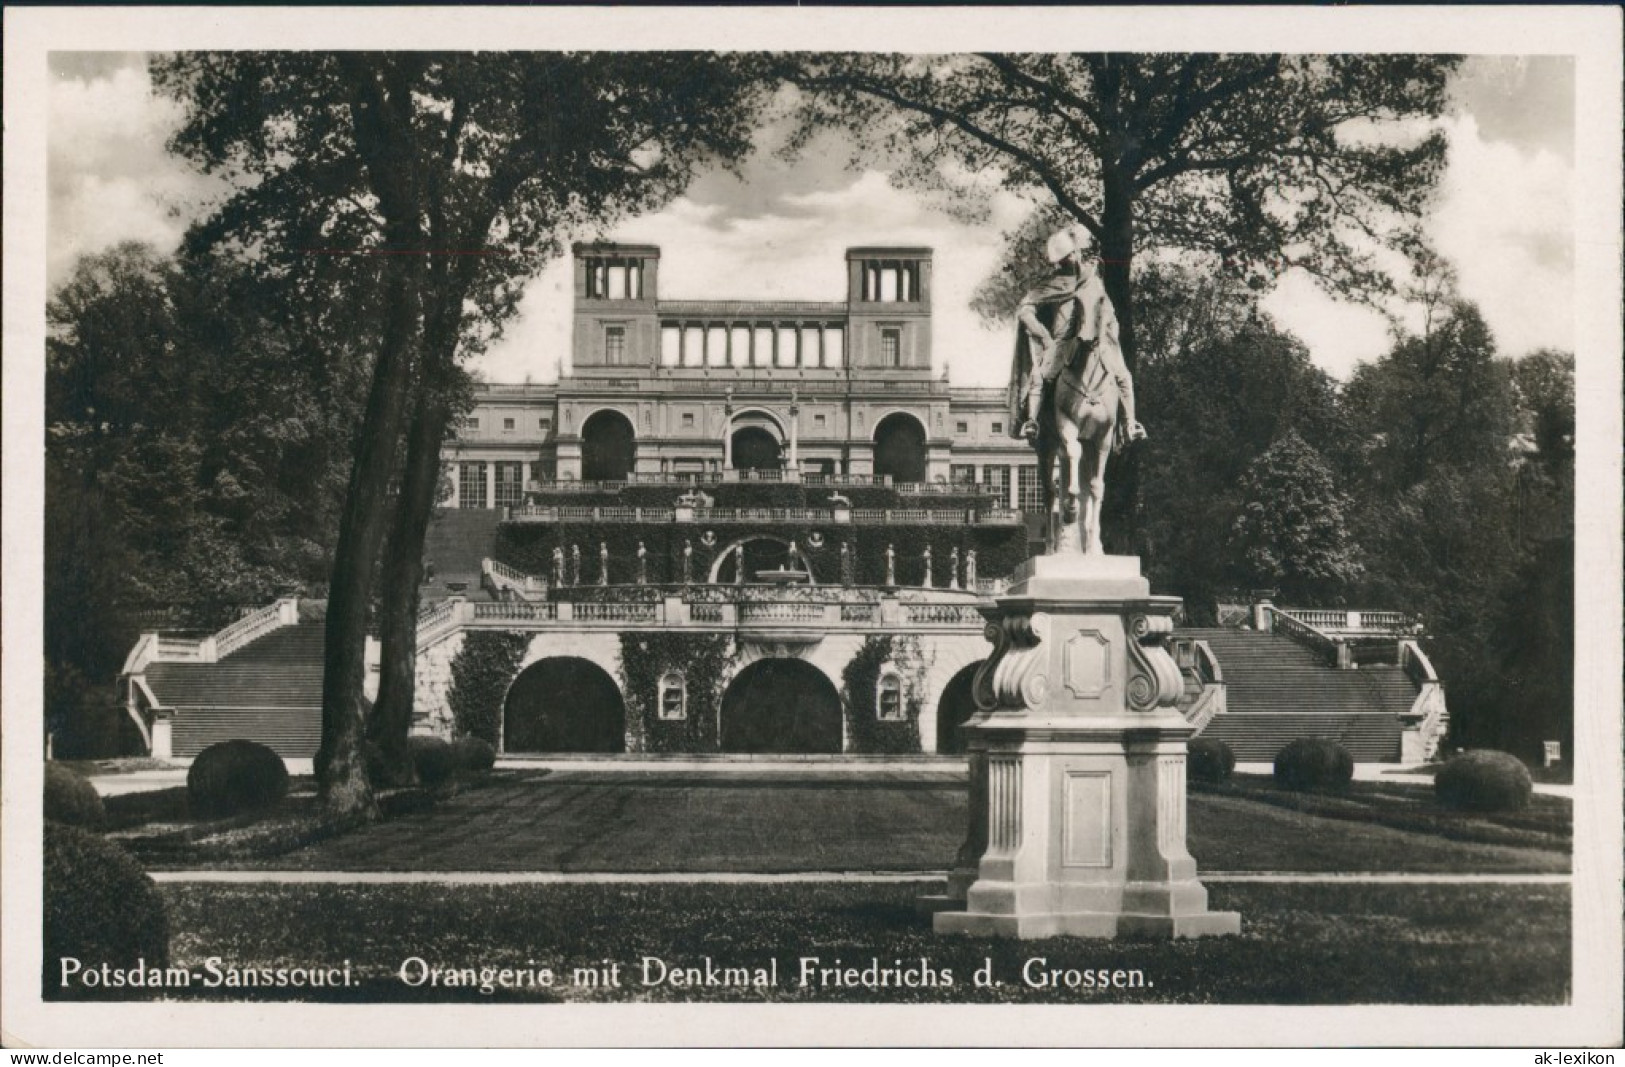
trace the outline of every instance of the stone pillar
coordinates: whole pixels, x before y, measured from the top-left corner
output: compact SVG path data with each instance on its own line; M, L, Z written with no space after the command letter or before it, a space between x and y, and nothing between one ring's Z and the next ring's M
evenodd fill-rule
M1019 569L1011 589L988 610L987 636L996 646L973 683L978 712L968 724L971 820L944 895L920 899L939 933L1019 937L1142 935L1188 937L1239 932L1239 914L1207 911L1207 895L1186 847L1186 742L1194 731L1175 707L1184 682L1166 648L1179 598L1152 596L1135 557L1062 555L1036 557Z
M153 720L151 728L151 758L166 760L173 758L173 745L172 741L174 709L166 707L155 707L153 711Z
M486 494L485 499L487 508L497 508L496 489L496 461L486 461L485 466Z

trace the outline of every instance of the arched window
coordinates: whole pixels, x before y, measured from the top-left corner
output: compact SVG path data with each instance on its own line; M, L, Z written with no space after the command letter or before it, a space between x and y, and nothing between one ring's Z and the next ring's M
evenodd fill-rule
M658 699L659 717L664 720L681 720L686 718L686 678L679 672L669 672L661 676L658 686Z
M891 721L902 720L906 718L903 699L903 684L901 675L894 666L887 665L882 668L877 682L876 697L876 710L877 718L883 721Z

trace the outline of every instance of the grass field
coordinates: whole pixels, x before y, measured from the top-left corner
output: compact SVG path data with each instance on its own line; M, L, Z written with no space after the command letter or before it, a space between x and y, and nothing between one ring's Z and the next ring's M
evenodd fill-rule
M211 955L244 967L350 966L354 985L308 996L312 1000L496 1002L668 1000L703 1001L1335 1004L1562 1003L1569 994L1569 894L1566 886L1242 884L1211 886L1211 906L1242 913L1241 936L1193 941L1051 939L1025 942L935 936L912 906L922 884L552 886L349 885L207 885L165 884L173 929L172 964L200 970ZM816 957L820 968L927 963L933 972L951 971L953 985L912 988L799 983L801 957ZM408 985L398 976L403 963L415 956L440 969L549 969L555 984L482 993L474 986ZM672 968L767 968L777 959L777 984L765 987L644 985L640 961L647 955ZM1040 970L1139 971L1141 985L1116 988L1028 985L1022 972L1032 958ZM304 999L288 990L196 990L172 992L174 998ZM620 985L574 983L574 968L601 968L605 960L620 963ZM988 958L1001 985L978 989L971 976Z
M1051 939L1029 942L938 937L912 907L915 897L938 887L922 874L946 868L965 830L966 786L962 775L932 767L881 774L820 767L794 771L618 772L585 768L501 771L439 798L408 792L388 798L385 820L338 836L320 833L308 781L269 814L208 822L191 819L176 791L108 798L115 836L151 867L380 871L738 872L881 871L923 875L918 881L773 884L226 884L183 881L160 885L170 911L172 964L201 972L209 959L251 970L348 964L352 985L318 991L199 987L165 994L177 998L446 1002L622 1000L1262 1003L1561 1003L1569 996L1570 889L1550 884L1209 883L1211 908L1242 913L1241 936L1193 941ZM1364 782L1340 797L1281 794L1264 779L1242 779L1189 796L1189 844L1203 871L1549 873L1569 870L1569 802L1546 798L1518 815L1485 817L1439 811L1425 787ZM514 989L403 983L401 965L412 957L442 969L549 969L553 984ZM816 968L903 964L952 974L954 983L918 987L801 981L801 957L817 957ZM639 964L646 955L674 968L769 968L768 985L644 985ZM1022 979L1031 958L1043 969L1138 976L1120 985L1032 985ZM574 968L619 963L620 984L574 982ZM1000 985L977 986L971 975L989 959Z
M947 867L965 833L967 800L964 777L943 771L754 773L612 772L576 769L553 772L501 771L480 787L340 836L320 839L300 828L314 797L302 793L257 831L236 823L201 828L189 825L160 798L110 800L116 818L122 802L165 814L159 822L121 832L118 838L154 869L217 866L356 871L579 871L642 872L937 871ZM1549 798L1522 816L1481 816L1439 812L1417 786L1368 785L1341 798L1282 794L1262 779L1191 792L1188 846L1204 870L1549 873L1569 870L1568 801ZM252 833L265 845L258 859L232 847Z

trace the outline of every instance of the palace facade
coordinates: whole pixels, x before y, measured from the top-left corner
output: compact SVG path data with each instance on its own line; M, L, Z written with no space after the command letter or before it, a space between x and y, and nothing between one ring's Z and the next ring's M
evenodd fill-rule
M1033 508L1040 494L1032 449L1010 435L1004 389L956 387L932 368L932 252L928 248L862 247L846 251L846 300L837 302L794 301L668 300L660 298L660 249L649 245L599 244L575 246L573 331L570 366L555 385L488 384L478 387L475 406L446 455L453 508L512 508L541 488L567 483L768 480L862 484L976 484L1008 508ZM988 355L1004 364L1003 350Z

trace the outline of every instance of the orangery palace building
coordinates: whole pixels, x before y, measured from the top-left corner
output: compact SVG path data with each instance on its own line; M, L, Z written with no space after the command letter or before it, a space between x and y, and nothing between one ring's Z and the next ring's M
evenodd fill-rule
M571 364L554 385L483 385L446 457L445 494L429 533L418 626L415 731L444 737L483 736L509 757L561 753L702 753L948 754L962 752L977 670L990 652L981 607L1026 565L1039 490L1033 450L1010 435L1004 390L955 387L932 370L932 257L929 248L863 247L846 251L844 302L660 299L660 249L631 243L576 246ZM1396 612L1304 611L1263 603L1240 607L1221 627L1176 630L1171 646L1187 683L1180 709L1199 730L1228 741L1242 760L1266 760L1295 736L1333 737L1363 761L1417 760L1433 751L1446 723L1443 689L1417 642L1413 621ZM122 681L127 709L152 755L185 757L216 741L247 736L294 757L314 754L320 723L322 604L288 596L210 635L145 633L127 658Z

